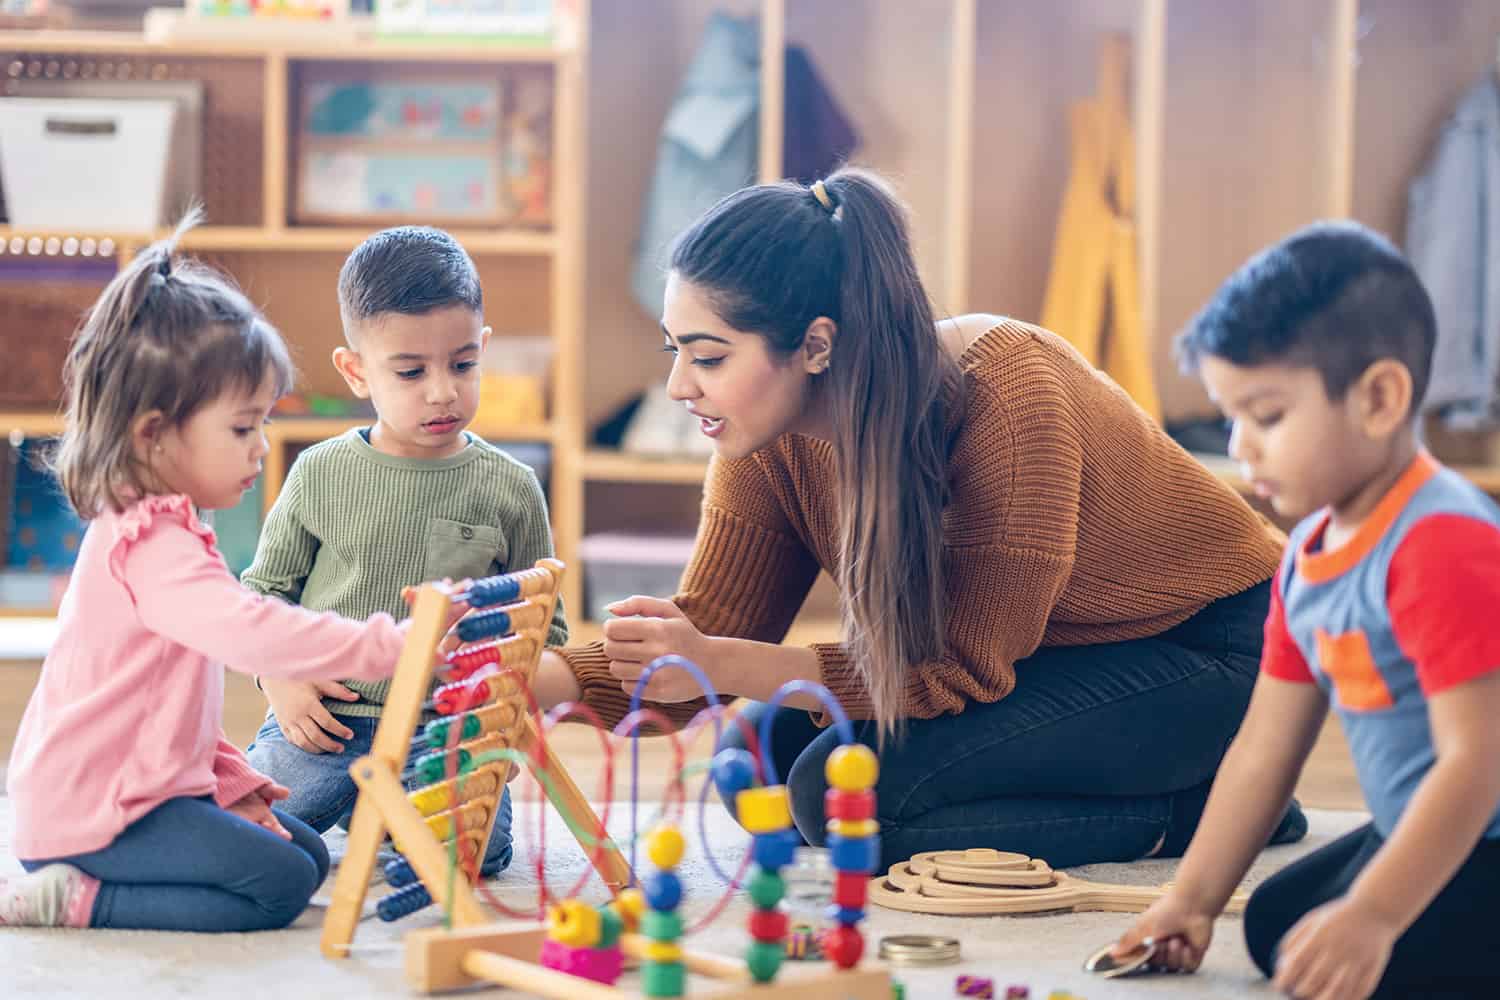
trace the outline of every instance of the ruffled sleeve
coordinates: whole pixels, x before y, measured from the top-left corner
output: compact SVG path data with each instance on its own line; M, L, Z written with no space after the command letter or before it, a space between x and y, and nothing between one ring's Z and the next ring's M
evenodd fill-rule
M233 577L216 547L213 531L199 520L186 496L160 496L143 499L119 516L109 557L110 571L127 591L144 628L236 671L271 677L308 680L327 679L381 680L393 673L407 629L382 613L360 623L331 613L317 613L251 592Z

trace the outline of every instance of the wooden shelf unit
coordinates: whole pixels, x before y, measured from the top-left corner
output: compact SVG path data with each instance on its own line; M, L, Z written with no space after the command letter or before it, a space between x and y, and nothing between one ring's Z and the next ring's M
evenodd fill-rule
M304 391L345 394L326 357L341 339L334 285L343 257L378 226L301 226L290 223L291 131L298 73L309 65L332 62L401 63L447 72L464 65L485 73L541 66L553 86L552 225L548 228L455 228L451 230L474 257L485 286L489 321L499 337L545 331L553 338L556 373L547 422L507 428L474 427L489 440L545 442L553 448L549 489L559 554L569 559L577 546L575 506L583 494L576 481L582 434L578 365L582 315L584 146L582 140L588 48L585 30L570 47L367 41L346 45L226 40L154 44L128 32L0 32L0 65L9 77L199 80L205 87L202 194L209 223L189 234L184 248L230 271L285 335L297 359ZM0 267L7 259L63 257L85 238L120 261L166 232L50 232L0 225ZM268 506L282 485L291 451L361 424L359 420L278 417L267 432L273 448L266 462L263 495ZM0 431L40 437L59 432L62 422L52 413L0 413ZM572 573L565 601L580 604L579 573ZM26 294L23 286L13 285L0 295Z

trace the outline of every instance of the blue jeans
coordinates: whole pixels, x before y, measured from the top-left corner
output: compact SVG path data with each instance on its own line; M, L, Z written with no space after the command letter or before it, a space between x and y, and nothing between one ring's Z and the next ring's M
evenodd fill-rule
M960 715L907 721L903 735L880 752L876 814L881 827L882 869L921 851L989 847L1036 856L1057 867L1181 853L1197 824L1212 778L1245 713L1257 671L1270 585L1214 602L1186 622L1158 636L1120 643L1044 648L1016 665L1017 685L1007 697L990 704L970 703ZM836 728L819 729L805 711L781 709L773 721L769 753L788 790L796 828L811 845L824 844L824 762L840 742ZM854 723L858 740L876 748L874 724ZM727 727L720 746L744 746L738 725ZM756 703L745 711L757 733L768 706Z
M230 932L277 929L287 926L300 914L329 871L329 854L320 836L303 823L277 809L272 811L292 836L290 842L219 807L210 796L201 798L183 797L168 800L126 828L109 846L94 852L67 857L20 862L28 872L59 861L73 865L101 881L90 922L91 927L206 932Z
M288 743L273 714L269 714L246 753L251 766L289 789L291 794L278 807L322 834L351 813L359 791L350 774L350 765L370 752L379 719L375 717L337 716L355 735L343 741L343 752L314 754ZM498 813L481 867L482 874L490 878L508 867L512 859L512 809L508 786L502 792ZM420 730L411 740L408 763L429 750ZM409 769L402 777L409 790L420 786Z

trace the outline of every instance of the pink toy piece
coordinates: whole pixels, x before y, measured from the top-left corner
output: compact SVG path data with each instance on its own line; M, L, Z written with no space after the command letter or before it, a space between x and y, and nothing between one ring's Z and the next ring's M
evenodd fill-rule
M567 971L582 978L612 986L621 976L624 965L623 951L617 947L605 949L586 948L576 949L573 958L573 967Z
M543 943L540 955L540 963L545 967L593 981L613 985L623 973L624 958L622 950L618 948L599 949L569 946L548 938Z
M543 941L539 962L545 967L559 971L569 971L568 967L572 959L571 953L574 949L549 938Z

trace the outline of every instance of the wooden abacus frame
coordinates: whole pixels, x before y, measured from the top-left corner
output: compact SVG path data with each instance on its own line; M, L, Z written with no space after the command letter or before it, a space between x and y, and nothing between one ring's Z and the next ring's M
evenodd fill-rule
M339 868L321 939L322 954L333 959L348 956L381 843L388 830L437 905L451 912L455 929L486 924L492 919L466 878L449 879L449 855L427 820L411 802L400 778L437 662L437 648L447 629L450 607L456 596L453 587L430 583L419 588L409 630L370 753L350 766L359 793L349 830L347 851ZM514 723L496 731L502 744L527 753L526 761L556 808L571 822L582 822L600 842L595 848L580 841L607 886L616 893L631 883L631 869L568 772L545 745L523 701L516 702L514 690L501 694L497 702L516 705ZM532 684L555 608L564 565L556 559L543 559L532 568L509 575L521 586L518 599L503 608L515 611L513 634L502 641L517 654L505 661L527 688ZM493 773L497 800L511 765L504 760L481 765L461 779L469 783ZM490 808L484 822L464 834L480 857L487 843L498 808ZM457 799L444 814L449 817L468 806Z

